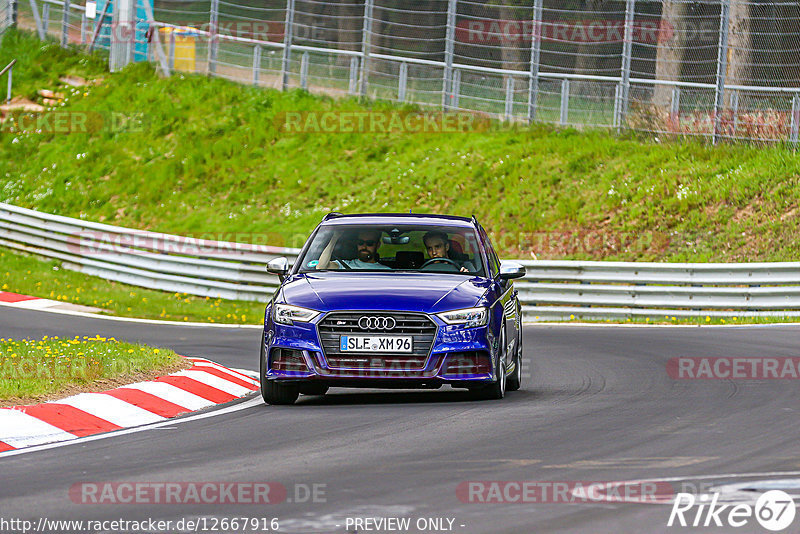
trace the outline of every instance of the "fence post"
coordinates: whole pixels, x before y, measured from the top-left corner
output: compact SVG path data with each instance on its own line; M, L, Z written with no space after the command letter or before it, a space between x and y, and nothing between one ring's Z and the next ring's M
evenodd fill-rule
M371 43L372 22L373 14L374 0L365 0L363 28L362 35L362 55L359 92L361 96L366 96L368 87L369 65L369 59Z
M62 26L61 31L61 47L64 48L67 46L69 37L69 18L70 0L63 0Z
M174 71L175 51L175 28L171 28L169 34L168 62L169 69Z
M457 10L457 0L448 0L447 24L446 28L445 47L445 65L443 71L442 104L443 111L447 111L451 107L452 93L451 84L452 86L452 70L454 50L455 32L455 22Z
M43 2L42 9L42 26L45 37L48 33L49 27L49 10L50 8L48 3Z
M506 76L505 96L504 115L504 120L510 121L513 115L513 104L514 86L515 84L513 76Z
M620 124L619 120L620 118L621 90L621 82L615 85L614 100L613 99L614 105L613 111L612 126L614 128L619 128Z
M731 105L733 117L733 135L735 136L738 128L738 124L739 120L738 116L739 100L739 90L735 90L731 92L730 98L731 100Z
M541 44L543 0L535 0L534 3L531 50L530 67L530 73L528 97L528 118L529 122L533 122L536 118L538 100L539 84L539 75Z
M681 91L679 87L674 87L672 91L671 103L670 110L670 118L673 125L680 132L680 101Z
M349 94L355 94L358 89L359 58L355 56L351 56L350 64L349 83L348 90Z
M800 94L794 94L792 101L791 133L790 142L796 147L798 143L798 139L800 130Z
M253 85L258 86L259 82L259 78L261 63L261 55L262 51L260 45L254 45L253 56L253 64L252 81Z
M86 42L87 24L88 22L85 11L81 15L80 38L80 44L85 44Z
M570 83L568 77L562 80L561 94L560 111L560 125L566 125L568 121L569 99Z
M208 73L215 74L218 54L218 46L219 40L218 36L219 32L218 24L219 18L219 0L211 0L210 10L209 29L208 58Z
M293 36L293 32L295 5L295 0L287 0L284 35L284 46L281 70L281 84L282 90L287 91L289 84L289 75L291 55L291 48Z
M29 0L37 31L39 35L40 40L45 40L46 32L44 28L42 18L40 15L38 7L36 0Z
M460 92L461 70L459 69L453 69L452 78L452 85L453 101L452 105L454 109L458 110L460 105L459 101L460 97Z
M633 26L635 10L635 0L626 0L626 12L622 63L621 80L620 103L618 107L618 117L617 124L618 130L622 129L629 106L630 84L630 77L633 37Z
M408 69L408 65L405 61L400 66L399 76L398 97L398 101L405 102L406 98L407 86Z
M12 91L13 69L13 64L12 64L8 71L7 76L8 74L7 87L7 94L6 103L10 103L12 96Z
M728 40L729 22L730 0L721 0L719 40L716 79L715 100L713 120L714 121L713 142L715 145L718 140L721 115L724 105L724 98L727 69Z
M309 53L306 51L304 51L301 57L300 82L301 87L303 90L307 90L308 84L308 77L309 57Z
M12 27L16 27L18 19L18 5L17 0L9 0L10 19L10 23Z
M130 38L134 37L135 23L135 0L114 0L113 5L110 46L109 65L110 72L117 72L126 66L130 61L130 41L125 39L130 31Z

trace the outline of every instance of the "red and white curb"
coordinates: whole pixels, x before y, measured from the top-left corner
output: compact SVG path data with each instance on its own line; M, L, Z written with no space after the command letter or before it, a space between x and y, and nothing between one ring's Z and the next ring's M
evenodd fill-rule
M86 312L91 313L101 311L100 308L86 306L37 297L19 294L11 292L0 291L0 301L3 305L26 309L41 310L50 309L57 310Z
M194 364L191 368L149 381L136 383L99 393L83 393L62 399L30 406L18 406L0 409L0 452L73 439L161 421L189 412L228 402L247 395L259 389L258 381L242 373L202 358L187 358Z

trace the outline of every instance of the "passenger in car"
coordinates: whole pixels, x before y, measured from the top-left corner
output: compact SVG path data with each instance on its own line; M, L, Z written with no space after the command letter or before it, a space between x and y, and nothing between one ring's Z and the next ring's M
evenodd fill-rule
M448 235L444 232L437 230L433 230L426 233L423 238L424 245L431 259L440 258L444 258L449 259L450 245L450 241ZM469 261L461 261L453 258L453 261L458 264L460 272L473 272L476 270L473 264ZM442 268L447 269L448 266L455 270L456 267L451 264L442 262Z
M357 249L357 257L354 259L331 259L334 249L337 243L342 236L340 233L334 233L330 241L321 254L316 269L320 270L325 269L338 269L342 267L346 269L366 270L387 269L391 268L378 262L379 256L378 249L380 245L381 234L381 230L361 229L358 232L355 242Z

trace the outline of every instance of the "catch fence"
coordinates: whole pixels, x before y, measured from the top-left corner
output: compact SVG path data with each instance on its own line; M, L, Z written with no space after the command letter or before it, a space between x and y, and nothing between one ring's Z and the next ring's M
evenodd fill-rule
M493 3L458 0L407 1L403 0L154 0L117 0L104 19L97 46L112 49L112 69L146 56L165 70L188 70L278 89L300 88L333 95L360 95L444 109L484 113L508 120L647 131L657 136L704 136L715 142L723 139L798 143L800 114L800 3L777 0L756 3L740 0L592 0L585 1L503 0ZM88 43L102 14L100 1L94 20L88 19L85 6L63 0L23 0L18 7L20 22L66 42ZM14 0L0 0L0 13L11 13ZM119 15L136 11L140 17L126 23Z

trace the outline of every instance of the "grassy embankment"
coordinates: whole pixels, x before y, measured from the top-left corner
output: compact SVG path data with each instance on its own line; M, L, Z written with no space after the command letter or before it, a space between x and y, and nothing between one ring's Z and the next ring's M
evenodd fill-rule
M460 134L284 134L273 123L282 111L399 109L390 103L322 98L298 91L282 93L233 84L223 80L183 75L160 80L147 65L136 65L119 74L106 75L102 61L68 52L25 35L9 33L0 52L0 63L17 56L22 66L15 70L15 93L33 96L38 88L53 87L59 75L105 76L104 84L70 96L63 109L129 114L144 113L143 128L69 135L4 133L0 139L0 200L40 210L131 227L180 234L208 233L281 246L297 246L326 211L407 211L475 214L494 235L502 256L543 258L660 261L789 261L798 259L800 158L786 147L710 146L697 142L660 143L654 140L615 136L603 131L580 131L539 126ZM167 308L162 302L143 308L125 305L115 313L160 313ZM244 305L236 315L250 317L250 305ZM206 311L188 317L207 319ZM89 306L100 298L79 300Z
M28 339L0 339L0 406L18 405L38 402L84 391L97 391L152 378L188 367L187 360L182 359L171 350L121 342L113 338L105 338L98 335L93 337L58 338Z

